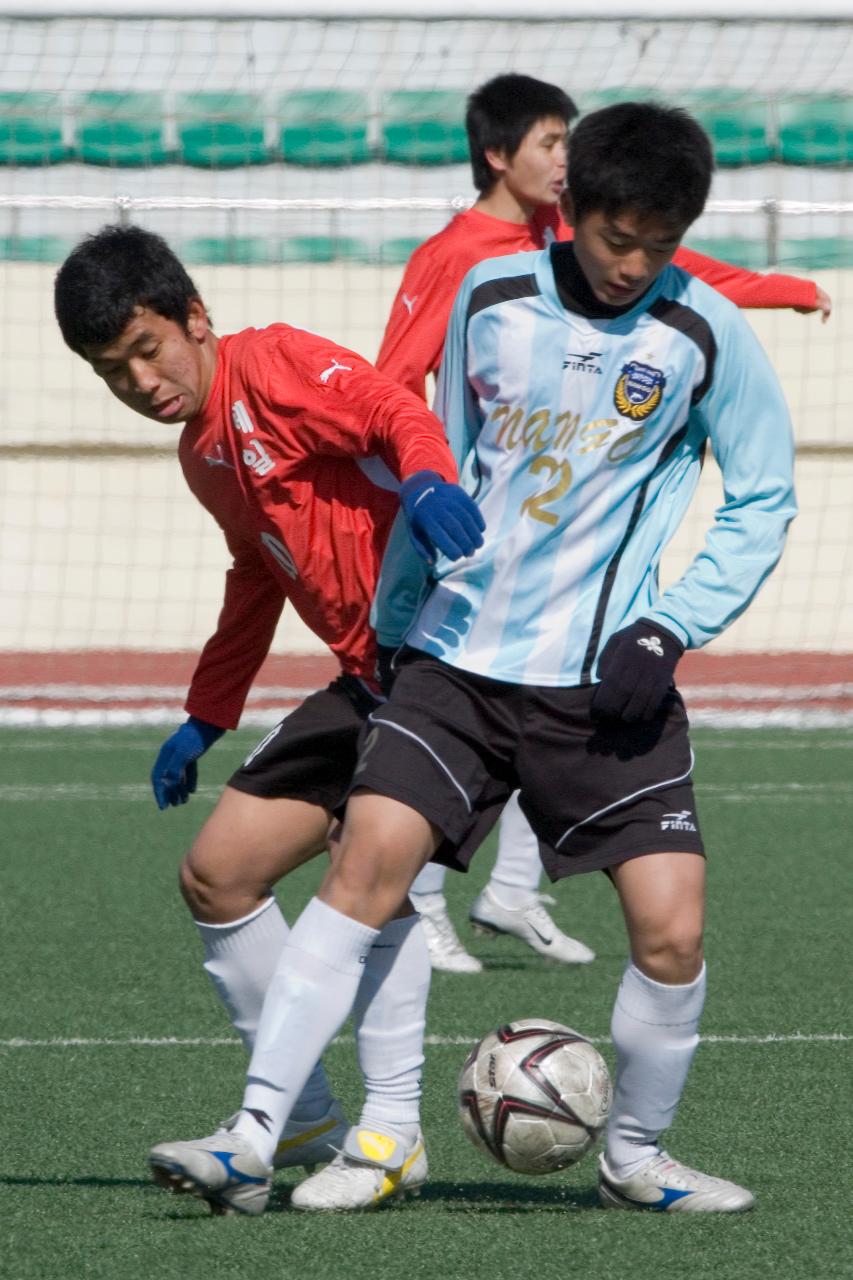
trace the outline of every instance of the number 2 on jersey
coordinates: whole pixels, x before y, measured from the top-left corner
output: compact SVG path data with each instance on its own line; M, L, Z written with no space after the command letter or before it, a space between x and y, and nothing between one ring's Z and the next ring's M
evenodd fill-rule
M555 502L565 494L570 487L572 479L572 470L568 461L556 459L549 455L539 454L529 463L528 470L535 475L545 471L549 477L554 477L554 483L539 493L526 498L521 505L521 513L552 526L556 526L559 518L554 512L546 509L547 504Z

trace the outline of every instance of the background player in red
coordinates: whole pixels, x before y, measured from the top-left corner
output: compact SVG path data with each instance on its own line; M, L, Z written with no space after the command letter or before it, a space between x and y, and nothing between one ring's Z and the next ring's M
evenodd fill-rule
M542 248L551 241L572 239L573 231L562 215L560 204L566 177L569 125L579 113L572 99L559 88L525 75L505 74L488 81L470 96L466 117L473 181L479 195L474 205L421 245L410 258L391 310L376 363L380 370L426 399L428 378L440 365L449 315L457 290L468 270L484 259ZM568 963L583 963L595 958L589 947L559 931L539 894L540 866L537 843L514 798L505 808L499 828L498 854L490 881L470 907L470 920L481 932L513 934L544 956ZM831 299L815 282L781 274L751 272L680 246L672 260L743 308L792 308L804 312L821 311L824 321L831 312ZM433 967L458 972L479 972L481 962L466 952L449 917L443 891L445 869L430 863L413 883L412 898L424 922Z
M375 676L377 646L367 618L388 531L402 502L417 544L456 556L479 546L482 522L473 504L455 484L455 466L440 424L424 404L355 354L321 337L280 324L217 338L193 281L163 239L140 228L112 226L83 241L62 265L55 286L56 315L65 340L128 408L163 425L185 424L177 452L190 489L219 523L233 557L218 625L201 656L186 701L189 718L162 747L151 776L159 808L185 803L196 785L196 761L225 730L236 727L250 686L268 650L286 599L340 660L342 674L268 734L229 782L181 867L181 888L204 942L205 966L236 1029L251 1049L261 1005L288 931L270 887L295 867L325 849L332 811L349 782L362 718L383 700ZM365 965L357 1023L358 1053L368 1089L361 1124L415 1138L424 1178L427 1170L417 1121L429 963L417 917L406 903ZM347 1136L343 1116L318 1063L279 1146L277 1165L310 1165L332 1158Z

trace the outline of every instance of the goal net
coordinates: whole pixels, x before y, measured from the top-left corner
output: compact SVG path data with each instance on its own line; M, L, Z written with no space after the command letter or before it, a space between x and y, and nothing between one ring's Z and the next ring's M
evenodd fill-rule
M187 263L222 333L279 320L311 328L374 358L407 255L473 197L462 121L466 94L491 76L514 69L562 85L584 111L626 96L681 102L703 119L719 161L709 207L686 242L733 263L813 278L833 299L833 317L774 311L748 313L781 378L794 416L801 506L782 564L745 616L709 650L712 684L774 666L771 684L799 689L821 685L817 701L830 721L853 708L853 16L833 2L806 9L777 3L770 21L748 4L422 5L423 18L400 16L397 5L304 3L281 17L281 4L0 3L0 703L7 722L37 719L72 687L153 680L171 693L140 698L150 718L173 718L194 655L215 626L227 559L219 531L186 491L175 456L175 432L123 411L80 360L63 347L52 315L52 283L58 262L82 235L110 221L137 222L166 236ZM665 569L675 576L699 547L720 499L720 476L710 463ZM313 655L323 647L286 610L274 648L279 654ZM86 719L86 698L69 692L65 718Z

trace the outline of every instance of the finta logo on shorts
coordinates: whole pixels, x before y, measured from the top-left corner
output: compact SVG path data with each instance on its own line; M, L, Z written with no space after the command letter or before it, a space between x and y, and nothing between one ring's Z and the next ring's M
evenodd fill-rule
M661 820L661 830L686 831L690 831L694 832L698 829L692 819L692 811L688 810L684 810L677 813L670 813L664 814Z

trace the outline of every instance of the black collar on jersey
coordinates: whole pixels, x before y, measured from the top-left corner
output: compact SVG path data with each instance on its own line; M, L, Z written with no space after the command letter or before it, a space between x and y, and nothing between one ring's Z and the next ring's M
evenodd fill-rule
M645 293L626 305L616 306L605 304L596 297L589 285L577 261L572 242L555 242L550 249L551 264L560 301L566 309L592 319L616 319L635 308Z

